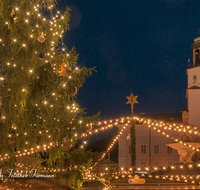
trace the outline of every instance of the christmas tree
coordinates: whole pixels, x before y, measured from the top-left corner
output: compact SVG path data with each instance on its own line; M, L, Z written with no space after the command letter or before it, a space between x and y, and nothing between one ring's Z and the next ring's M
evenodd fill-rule
M62 170L71 167L67 172L78 169L79 173L87 166L89 155L85 153L81 146L76 146L78 139L82 138L82 134L94 125L97 115L92 117L85 117L83 109L80 109L76 101L76 95L87 77L95 70L94 68L78 67L77 64L78 56L74 47L69 51L63 40L63 33L69 30L70 8L67 7L63 15L55 9L56 0L34 0L30 1L20 0L0 0L0 55L1 83L0 95L1 99L0 146L0 158L2 171L11 168L37 168L38 172L46 169L47 173L51 168Z

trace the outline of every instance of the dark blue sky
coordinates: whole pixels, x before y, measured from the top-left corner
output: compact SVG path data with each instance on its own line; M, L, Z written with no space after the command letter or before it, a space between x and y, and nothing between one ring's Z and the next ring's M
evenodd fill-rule
M182 107L186 105L185 92L187 85L186 65L188 58L192 59L192 54L191 45L194 39L199 36L198 32L200 28L200 4L199 0L60 0L58 8L62 10L66 5L72 8L72 15L70 24L71 28L64 36L64 40L69 49L73 46L75 46L79 55L79 66L96 67L97 72L87 79L83 88L79 90L77 100L81 108L87 108L87 114L90 115L97 113L100 109L102 119L108 119L130 115L130 105L126 105L127 100L126 97L132 93L139 96L138 99L139 104L134 105L134 113L139 114L140 112L153 113L179 113Z

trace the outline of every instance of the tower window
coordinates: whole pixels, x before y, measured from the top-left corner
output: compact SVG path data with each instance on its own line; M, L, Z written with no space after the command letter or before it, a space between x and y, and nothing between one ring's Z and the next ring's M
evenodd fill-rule
M195 64L199 64L200 62L200 58L199 49L196 49L195 54Z

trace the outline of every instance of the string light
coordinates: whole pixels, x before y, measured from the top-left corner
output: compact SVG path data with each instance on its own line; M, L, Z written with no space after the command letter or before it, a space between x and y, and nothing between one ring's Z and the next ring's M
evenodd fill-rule
M119 122L117 121L114 122L111 120L108 122L113 123L113 125L109 125L108 124L107 129L113 126L118 124ZM113 142L108 149L109 150L111 149L114 144L113 143L116 142L119 137L118 135L117 138L115 138ZM102 131L100 130L105 130L106 128L107 127L102 127L102 128L98 130L94 130L97 132ZM122 123L126 122L125 121L124 117L123 119L122 117L120 121ZM28 71L31 73L34 71L32 69ZM196 131L194 131L194 134L198 134L198 132ZM26 44L22 44L23 47L26 47ZM158 128L157 132L161 132L160 128L159 130ZM35 11L39 11L38 10L35 6ZM44 21L46 21L46 19L44 18L41 19ZM129 122L130 124L130 119L126 124L128 125ZM172 127L174 127L177 125L175 124L174 123ZM24 21L28 23L28 19L27 19ZM16 39L12 40L15 42L18 40ZM73 77L71 76L67 77L70 79ZM30 15L30 13L28 12L25 14ZM33 38L33 36L31 33L30 37ZM39 15L38 13L38 17L41 17L40 13ZM70 109L69 105L68 107L67 105L67 109ZM124 132L122 131L121 130L120 135ZM61 19L64 19L64 16L62 16ZM78 67L76 67L75 70L78 70ZM26 89L22 89L23 93L25 90ZM53 96L55 96L55 93L52 93ZM44 104L47 104L47 101L45 101ZM37 146L38 150L40 147L41 146ZM15 67L16 67L16 64L12 65ZM179 129L177 130L181 132L181 129ZM37 27L39 27L38 23L36 26ZM57 30L55 33L56 34L58 34ZM8 65L10 65L9 61L7 64ZM107 122L103 124L107 124L108 121L105 121ZM18 8L15 8L15 10L18 10ZM125 124L124 128L125 130L126 126ZM173 128L169 128L170 131ZM165 135L167 134L163 133L161 134ZM59 15L56 15L56 19L58 16ZM191 129L189 132L192 133ZM49 56L50 56L50 54L46 54ZM27 136L27 133L24 133L24 135L26 134ZM26 152L29 154L30 154L30 152ZM64 47L63 50L64 51L65 51ZM8 24L8 22L5 23ZM54 42L51 43L54 44ZM37 53L37 51L34 52ZM66 55L69 56L69 54ZM35 104L36 106L38 105L36 104ZM79 122L82 123L82 122L83 121ZM77 136L77 134L74 135ZM84 144L86 142L85 140ZM53 144L49 145L52 146L52 145ZM51 29L53 30L52 27ZM0 79L3 80L5 79ZM46 147L45 145L44 148ZM52 5L51 7L53 7ZM2 41L1 39L0 41ZM77 107L76 109L78 109ZM142 121L141 119L140 121ZM184 128L183 130L185 130ZM182 143L181 141L180 143ZM74 108L75 110L75 107Z

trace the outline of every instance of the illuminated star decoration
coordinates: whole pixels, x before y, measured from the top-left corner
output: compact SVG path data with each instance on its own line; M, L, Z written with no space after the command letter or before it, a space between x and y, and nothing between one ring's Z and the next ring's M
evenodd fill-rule
M133 106L136 102L137 103L139 102L136 100L138 96L134 96L132 92L129 98L127 95L126 97L128 100L126 104L131 104L131 114L133 117Z

